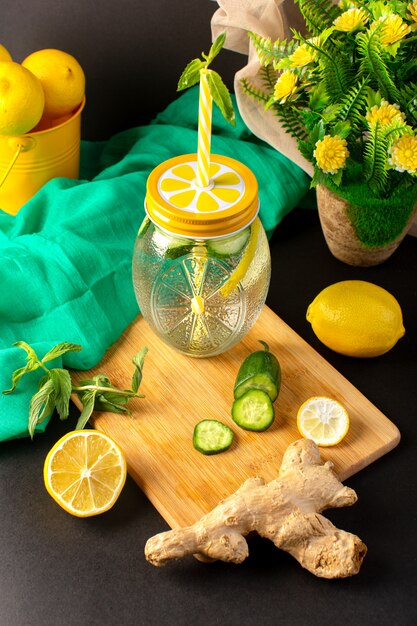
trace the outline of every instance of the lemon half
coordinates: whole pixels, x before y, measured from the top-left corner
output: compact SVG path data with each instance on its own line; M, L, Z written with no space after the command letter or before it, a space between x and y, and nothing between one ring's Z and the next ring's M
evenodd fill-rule
M300 433L303 437L313 440L318 446L331 446L337 444L344 438L348 431L350 423L348 414L343 405L331 398L320 396L315 396L310 398L302 404L298 411L297 418L297 426Z
M95 430L76 430L66 434L56 443L47 455L44 466L44 480L47 491L56 502L67 512L78 517L87 517L100 514L110 509L116 501L124 485L126 478L126 462L124 454L117 444L105 434Z

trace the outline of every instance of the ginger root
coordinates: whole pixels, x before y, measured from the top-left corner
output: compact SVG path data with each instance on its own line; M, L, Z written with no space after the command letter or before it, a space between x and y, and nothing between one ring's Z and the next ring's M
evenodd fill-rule
M150 538L145 545L145 558L155 566L164 565L167 561L193 554L201 560L220 560L239 564L248 557L248 544L244 537L253 531L269 539L279 548L288 552L306 569L317 576L327 578L347 577L358 573L367 550L366 546L357 536L339 529L319 513L327 508L353 505L357 499L355 491L343 485L332 470L332 462L322 463L317 445L312 440L300 439L291 444L284 454L278 478L266 484L262 477L253 477L245 481L237 491L222 501L212 510L193 525L182 529L167 531Z

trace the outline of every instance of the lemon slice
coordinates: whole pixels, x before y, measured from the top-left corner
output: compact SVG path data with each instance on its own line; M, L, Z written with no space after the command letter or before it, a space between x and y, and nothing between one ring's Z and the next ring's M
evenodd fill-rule
M124 485L126 478L126 462L123 452L115 442L105 434L95 430L77 430L66 434L54 445L47 455L44 466L44 480L47 491L56 502L67 512L78 517L88 517L102 513L110 509L117 499Z
M347 411L340 403L333 399L326 397L315 396L310 398L302 404L298 411L297 418L297 426L301 435L314 441L317 445L324 446L331 446L337 444L344 438L348 431L349 427L349 417Z

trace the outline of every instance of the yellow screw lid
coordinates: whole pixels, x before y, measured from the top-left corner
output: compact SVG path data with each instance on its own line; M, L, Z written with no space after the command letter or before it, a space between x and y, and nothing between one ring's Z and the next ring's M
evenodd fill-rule
M152 171L148 178L145 208L149 217L154 223L167 231L179 235L196 238L209 238L231 234L247 226L257 215L259 207L257 180L251 170L238 161L228 157L211 154L210 181L208 187L200 188L197 184L197 154L188 154L172 158L162 163Z

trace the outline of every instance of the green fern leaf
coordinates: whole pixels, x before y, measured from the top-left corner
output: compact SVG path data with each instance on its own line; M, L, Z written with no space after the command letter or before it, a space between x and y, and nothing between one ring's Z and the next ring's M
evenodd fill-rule
M341 14L341 10L330 1L332 0L295 0L295 3L299 5L300 11L305 21L308 31L313 35L319 35L322 31L331 26L335 18Z
M326 92L332 101L340 101L351 86L353 73L352 63L349 57L344 55L340 51L336 54L332 39L327 36L323 41L321 37L318 45L314 42L299 35L299 40L317 53L319 61L319 67L318 72L322 81L324 82Z
M372 191L378 196L382 196L387 187L388 175L387 161L388 141L384 135L383 128L378 122L370 128L368 139L365 144L364 153L365 179Z
M269 96L262 90L251 83L245 78L242 78L240 82L241 88L243 93L251 97L261 103L266 104L269 100Z
M260 68L259 74L261 79L268 94L271 95L273 94L276 82L277 82L278 76L277 72L274 70L272 65L268 65Z
M278 68L280 61L284 59L294 52L295 49L298 45L297 41L293 40L287 42L285 39L281 41L279 40L272 42L271 38L265 38L253 32L248 32L248 36L252 42L259 59L260 64L265 66L273 64L272 65L274 69Z
M349 90L345 97L341 101L341 106L336 118L338 122L342 122L349 121L351 126L350 131L351 138L357 138L363 133L363 114L367 104L368 88L366 79L363 79Z
M301 141L308 141L308 135L302 115L300 111L293 106L275 104L273 108L275 113L279 119L283 128L293 137Z
M376 84L384 99L392 103L397 103L399 100L399 92L394 82L391 77L390 72L387 66L386 57L382 46L379 40L379 28L372 32L365 32L357 34L358 49L361 55L360 72L363 77L369 76Z
M417 84L413 83L409 83L402 86L400 90L399 102L402 110L406 115L408 120L411 125L416 125L417 121Z

